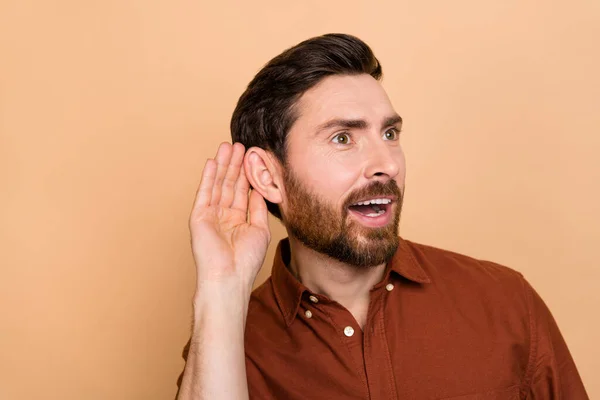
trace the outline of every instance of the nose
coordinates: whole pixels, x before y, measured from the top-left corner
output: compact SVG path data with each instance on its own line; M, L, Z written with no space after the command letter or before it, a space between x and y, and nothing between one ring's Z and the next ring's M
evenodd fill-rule
M381 143L371 145L366 155L367 158L365 170L364 169L365 177L369 180L376 179L385 182L391 179L397 179L398 176L403 168L404 162L404 156L400 146L391 146L383 142Z

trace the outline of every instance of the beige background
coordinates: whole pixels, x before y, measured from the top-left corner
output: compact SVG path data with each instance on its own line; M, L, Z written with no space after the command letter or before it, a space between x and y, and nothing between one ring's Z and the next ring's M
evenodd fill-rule
M263 64L284 49L310 36L335 31L352 33L369 42L384 66L386 90L406 122L404 140L408 163L408 189L401 231L406 238L500 262L523 272L549 304L567 340L592 399L600 397L599 307L600 167L596 157L600 149L600 1L457 0L393 1L377 4L355 1L252 2L164 0L54 1L0 0L0 399L166 399L174 396L176 379L183 366L180 354L189 334L194 273L186 221L204 160L213 154L218 143L229 138L229 117L244 87ZM275 244L284 232L275 224Z

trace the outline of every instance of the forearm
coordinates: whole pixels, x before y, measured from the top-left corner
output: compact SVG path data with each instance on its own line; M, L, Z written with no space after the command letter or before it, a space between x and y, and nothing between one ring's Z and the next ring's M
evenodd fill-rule
M223 284L208 284L199 289L194 301L194 324L189 352L179 396L179 400L202 399L208 399L239 400L248 398L247 381L245 367L244 336L244 330L249 298L249 291Z

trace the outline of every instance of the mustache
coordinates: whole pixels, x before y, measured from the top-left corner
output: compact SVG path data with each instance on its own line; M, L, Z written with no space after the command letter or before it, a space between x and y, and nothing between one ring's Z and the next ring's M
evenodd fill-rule
M392 179L384 183L377 181L371 183L362 188L356 190L350 194L344 203L344 209L347 209L351 205L365 199L389 196L395 196L399 200L402 198L402 193L399 188L396 181Z

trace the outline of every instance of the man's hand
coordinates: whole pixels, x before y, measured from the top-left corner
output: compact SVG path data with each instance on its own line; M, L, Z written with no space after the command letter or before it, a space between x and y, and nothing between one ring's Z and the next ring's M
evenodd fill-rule
M197 270L198 282L197 291L201 290L203 283L234 280L250 290L264 260L270 238L267 209L263 197L254 189L248 197L249 183L244 173L243 162L245 147L239 143L221 143L215 158L207 160L190 219L190 228L192 239L192 247Z
M247 379L245 370L244 337L245 324L252 285L265 257L270 237L266 204L261 195L254 190L248 197L249 183L243 170L244 146L238 143L234 144L222 143L215 158L207 160L190 219L193 252L197 270L197 286L194 298L194 325L178 400L198 399L241 400L248 399Z

